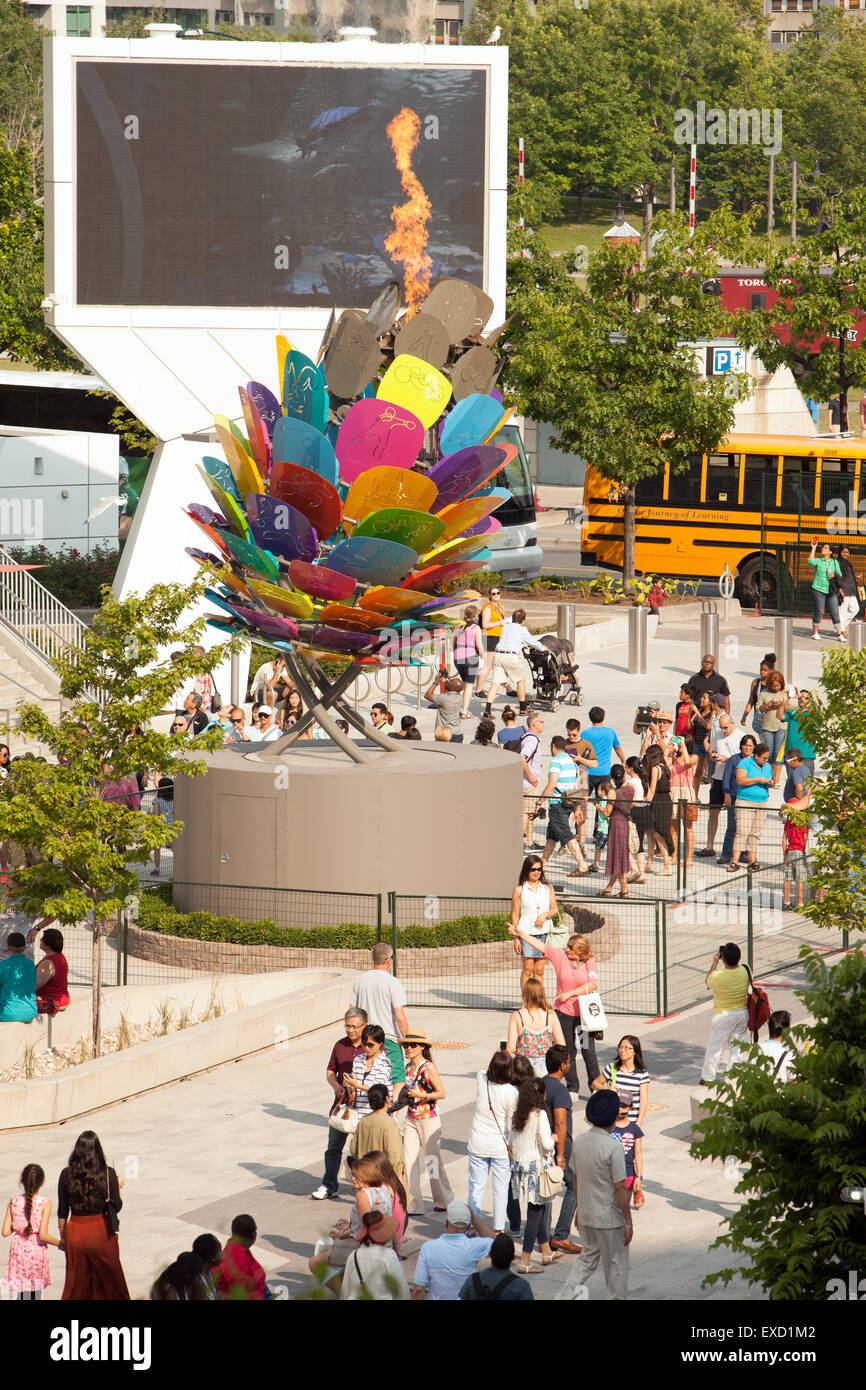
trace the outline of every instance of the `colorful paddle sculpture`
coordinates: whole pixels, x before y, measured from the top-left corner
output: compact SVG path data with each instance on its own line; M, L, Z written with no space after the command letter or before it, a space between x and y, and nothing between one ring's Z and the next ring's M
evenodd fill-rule
M202 458L201 475L212 507L200 499L188 504L187 513L209 540L205 551L190 543L186 553L213 576L205 597L214 605L213 627L250 637L281 652L308 713L285 736L255 754L261 757L279 756L315 719L341 748L358 761L370 761L366 748L344 737L330 710L388 752L401 748L364 723L345 698L355 667L377 661L388 664L417 661L418 644L455 624L454 609L478 597L472 589L455 592L468 574L491 558L485 543L499 528L494 512L509 495L503 470L513 452L488 442L508 416L498 391L482 389L495 378L496 361L489 345L480 346L493 304L483 292L461 280L439 280L416 314L400 316L396 285L387 286L364 321L353 310L331 320L316 362L277 336L278 393L259 381L238 386L242 417L215 416L216 431L224 454ZM336 680L325 676L318 659L349 658Z

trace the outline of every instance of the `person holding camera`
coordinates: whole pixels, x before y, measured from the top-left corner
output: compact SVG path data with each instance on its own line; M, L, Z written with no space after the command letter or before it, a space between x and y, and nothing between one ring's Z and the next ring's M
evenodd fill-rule
M424 1216L424 1201L421 1182L422 1164L428 1175L435 1211L444 1212L453 1196L440 1155L441 1121L437 1105L446 1095L439 1073L431 1057L431 1045L424 1030L413 1029L398 1040L406 1056L406 1078L405 1095L409 1103L403 1138L403 1148L409 1191L409 1214Z
M701 1075L701 1085L709 1085L724 1068L722 1064L725 1057L729 1055L732 1042L747 1042L749 980L749 970L741 963L741 950L735 943L730 942L720 946L714 955L704 983L713 993L713 1012Z

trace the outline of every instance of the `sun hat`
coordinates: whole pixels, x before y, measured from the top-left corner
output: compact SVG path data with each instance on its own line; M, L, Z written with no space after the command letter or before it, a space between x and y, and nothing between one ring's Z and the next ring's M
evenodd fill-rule
M427 1036L425 1031L415 1028L413 1029L408 1029L405 1035L397 1039L398 1045L414 1044L424 1046L433 1047L431 1040Z

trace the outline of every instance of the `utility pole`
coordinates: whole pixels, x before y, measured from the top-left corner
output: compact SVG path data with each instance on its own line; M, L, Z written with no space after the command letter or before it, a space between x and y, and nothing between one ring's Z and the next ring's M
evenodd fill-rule
M769 159L768 196L767 221L767 232L769 236L772 233L774 228L774 185L775 163L775 153L771 153Z

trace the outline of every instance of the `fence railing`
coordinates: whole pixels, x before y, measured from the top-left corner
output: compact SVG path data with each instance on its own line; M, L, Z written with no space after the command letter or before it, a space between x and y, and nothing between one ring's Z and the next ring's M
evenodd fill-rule
M408 1008L455 1007L509 1011L519 1006L522 962L507 931L512 902L506 897L460 898L390 893L336 893L212 884L174 884L174 907L194 914L184 937L173 933L170 919L149 930L135 923L136 912L122 915L103 945L102 985L153 984L205 976L249 975L295 968L369 969L371 945L389 940L394 950L394 972L404 987ZM598 966L600 989L607 1013L655 1018L666 1016L709 998L703 978L720 943L736 940L757 977L796 964L802 944L830 952L849 948L849 930L826 931L796 910L796 884L789 878L785 894L785 864L777 864L692 891L672 903L659 898L589 899L567 890L557 893L562 945L570 934L587 937ZM84 927L67 934L66 949L73 984L90 982L91 933ZM549 1000L557 994L554 973L549 964L543 973ZM211 915L236 919L225 927L208 921ZM289 945L274 929L295 928Z
M0 573L0 622L8 627L34 652L52 665L61 656L68 657L83 649L86 625L27 570ZM14 558L0 546L0 560L5 564L16 564Z

